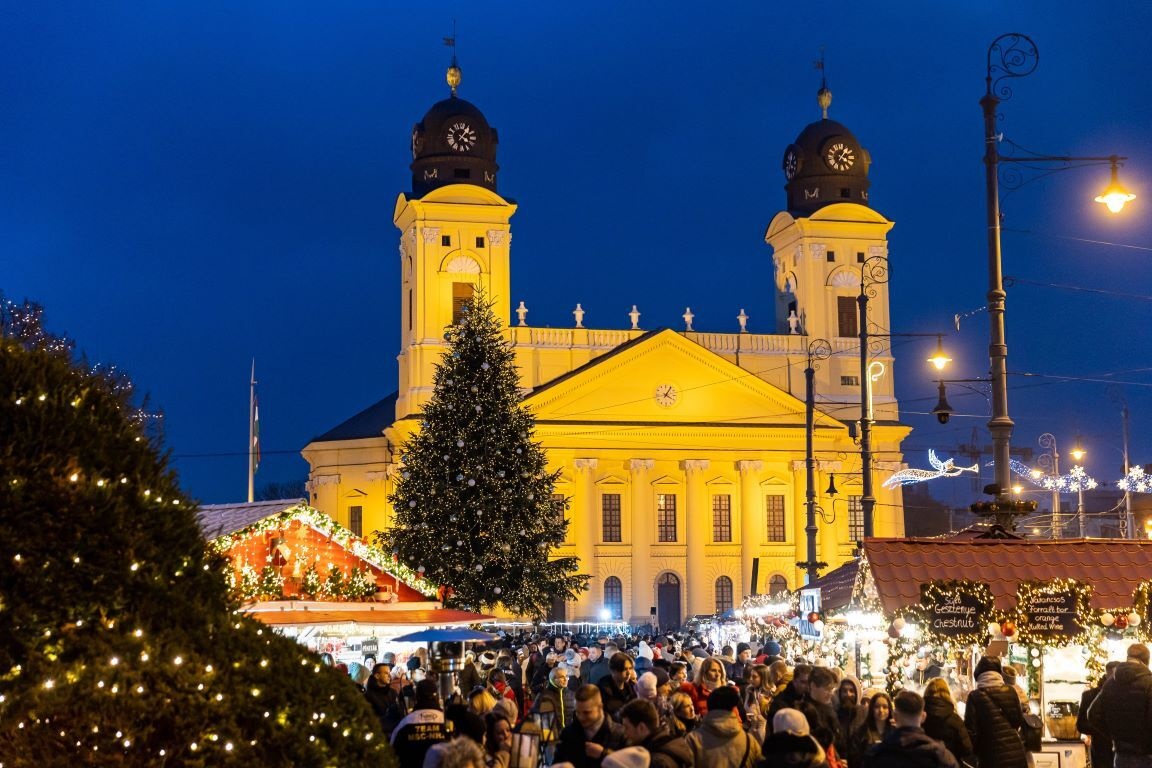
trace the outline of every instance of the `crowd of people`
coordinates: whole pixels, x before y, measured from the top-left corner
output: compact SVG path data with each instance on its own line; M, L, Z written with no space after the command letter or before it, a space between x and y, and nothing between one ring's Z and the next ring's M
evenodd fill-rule
M438 680L423 649L402 662L388 652L371 669L360 672L366 697L405 768L507 768L517 733L529 735L527 743L540 746L544 763L563 768L689 768L960 768L1031 768L1030 752L1040 751L1038 718L1028 713L1027 698L1011 676L1015 670L994 657L982 658L973 671L974 682L961 717L947 682L938 676L924 680L923 695L907 688L892 696L836 669L782 658L780 646L771 640L713 649L692 638L586 638L558 635L470 651L447 687ZM1080 729L1091 737L1093 768L1112 766L1115 748L1115 768L1152 768L1152 674L1148 670L1148 649L1139 644L1131 646L1127 662L1110 664L1108 679L1086 694ZM1133 690L1142 696L1140 708L1132 704Z

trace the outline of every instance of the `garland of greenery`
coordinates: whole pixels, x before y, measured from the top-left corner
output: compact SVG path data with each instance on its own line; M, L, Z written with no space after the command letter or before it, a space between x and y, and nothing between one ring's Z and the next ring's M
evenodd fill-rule
M1030 580L1020 583L1017 588L1017 636L1013 641L1031 646L1064 647L1071 644L1085 644L1089 630L1098 620L1091 606L1092 586L1069 578L1057 578L1045 581ZM1033 613L1027 609L1037 597L1072 592L1075 600L1075 619L1081 628L1079 632L1065 636L1056 636L1049 634L1036 632L1033 628Z
M358 557L390 575L398 578L408 586L428 597L436 596L437 586L423 578L423 574L410 568L359 537L324 513L304 504L299 504L281 512L262 519L244 529L218 537L211 542L212 548L218 553L226 555L234 546L253 535L285 528L293 522L298 521L326 536ZM245 586L243 572L241 576L240 593L244 599L252 599L254 595ZM307 594L316 595L315 591L305 590Z

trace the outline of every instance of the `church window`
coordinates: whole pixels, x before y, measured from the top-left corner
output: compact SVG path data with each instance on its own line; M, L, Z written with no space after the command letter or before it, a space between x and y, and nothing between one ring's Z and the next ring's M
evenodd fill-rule
M785 518L785 500L783 495L769 495L765 497L766 521L766 541L771 542L786 542Z
M602 541L607 542L621 542L621 495L617 493L606 493L601 496L602 518Z
M731 519L731 496L727 494L712 495L713 529L713 543L732 542Z
M720 576L715 583L715 609L716 613L723 613L732 609L733 605L733 584L731 579L727 576Z
M451 246L451 235L441 235L441 242L442 246L447 247Z
M470 178L470 169L463 168L457 168L454 172L454 177L458 179L466 179Z
M771 577L769 581L769 596L785 595L789 590L786 577L777 573Z
M609 620L622 620L623 616L623 595L622 582L618 577L612 576L605 580L604 585L604 609L609 612Z
M863 539L864 517L862 500L862 496L848 496L848 523L849 529L848 534L850 542L855 542Z
M855 297L849 296L838 296L837 303L838 337L854 337L859 335L857 320L857 301Z
M353 534L359 537L363 537L363 509L361 505L349 506L349 528Z
M481 248L485 247L485 238L482 236L477 236L475 239L475 244L477 248Z
M474 286L470 283L452 283L452 324L455 325L460 323L463 318L464 309L467 303L472 299L474 292Z
M676 498L676 494L657 494L657 514L658 542L677 542Z
M835 252L829 249L826 253L826 261L829 263L834 263L836 260Z
M864 263L865 259L865 252L857 252L856 257L857 263Z
M840 377L840 382L842 386L853 386L851 387L859 386L859 377L854 375L844 375Z

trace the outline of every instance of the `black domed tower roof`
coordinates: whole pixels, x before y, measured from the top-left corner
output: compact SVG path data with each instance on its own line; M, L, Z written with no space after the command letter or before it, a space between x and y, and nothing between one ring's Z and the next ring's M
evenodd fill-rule
M414 198L422 197L434 189L451 184L470 184L496 191L498 166L496 160L498 140L496 128L491 127L481 111L473 104L457 97L456 91L461 79L461 72L454 58L447 76L452 96L433 105L412 130L412 189Z
M831 102L831 91L822 86L817 96L824 118L805 127L795 141L786 149L782 166L786 177L787 209L794 214L808 215L825 206L840 202L851 202L867 206L869 183L867 176L871 160L870 156L847 127L827 117L828 106Z

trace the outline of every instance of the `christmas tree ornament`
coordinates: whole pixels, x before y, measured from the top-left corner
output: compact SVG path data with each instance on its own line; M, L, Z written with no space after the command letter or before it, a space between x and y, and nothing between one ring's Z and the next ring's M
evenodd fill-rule
M466 442L462 439L460 439L456 441L456 446L460 448L463 448Z

